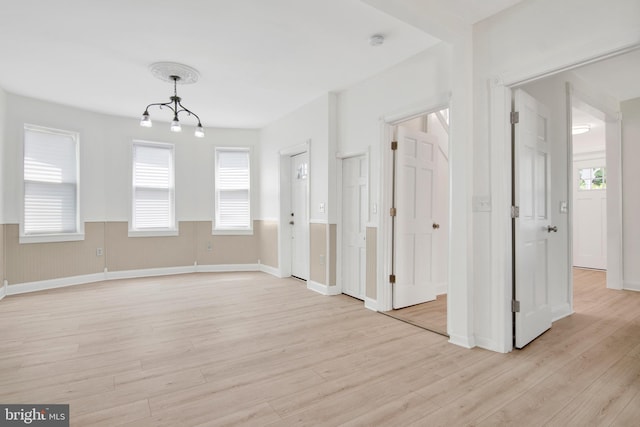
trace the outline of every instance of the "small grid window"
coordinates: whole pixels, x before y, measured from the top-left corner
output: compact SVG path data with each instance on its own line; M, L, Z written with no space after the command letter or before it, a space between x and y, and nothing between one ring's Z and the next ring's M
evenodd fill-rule
M582 168L578 170L579 175L578 179L579 179L578 185L579 190L599 190L606 189L606 167L594 167L592 168Z

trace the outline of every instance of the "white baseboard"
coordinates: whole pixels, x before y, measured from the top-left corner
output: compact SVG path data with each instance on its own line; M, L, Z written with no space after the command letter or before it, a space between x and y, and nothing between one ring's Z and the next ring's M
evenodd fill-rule
M448 282L441 282L435 284L435 291L436 295L442 295L447 294L448 290Z
M365 308L366 308L373 311L378 311L377 306L378 308L377 300L367 297L365 297L364 302Z
M449 338L449 342L456 345L466 348L472 348L476 346L475 339L473 336L459 336L461 335L450 334Z
M552 322L554 322L561 319L573 314L573 310L571 310L569 303L563 303L563 304L556 306L552 307L551 311L552 313Z
M157 268L149 269L130 270L118 271L109 271L105 272L105 277L107 280L116 279L125 279L147 277L182 274L192 273L195 271L193 266L182 266L178 267Z
M105 273L95 273L86 275L76 276L54 279L24 283L7 286L7 295L12 295L39 291L64 287L85 284L106 280Z
M623 289L625 290L636 291L640 291L640 282L624 281L623 285Z
M195 272L230 272L253 271L260 271L260 267L259 264L222 264L220 265L199 265L195 266Z
M323 295L337 295L341 294L340 288L339 290L337 286L329 286L309 280L307 282L307 288Z
M235 264L231 265L187 266L176 267L134 270L116 271L107 271L99 273L39 281L22 283L13 285L8 285L6 280L3 287L0 287L0 299L7 295L12 295L39 291L77 285L85 284L109 280L161 276L192 273L197 272L224 272L247 271L260 271L259 264Z
M266 273L279 278L283 278L281 271L277 268L261 264L260 263L259 267L259 271Z
M476 337L475 342L476 346L487 350L503 353L507 353L509 351L505 351L505 349L499 349L495 342L495 341L492 340L488 338L480 337Z
M0 287L0 300L2 300L7 294L7 290L8 284L7 280L4 280L3 283L2 287Z

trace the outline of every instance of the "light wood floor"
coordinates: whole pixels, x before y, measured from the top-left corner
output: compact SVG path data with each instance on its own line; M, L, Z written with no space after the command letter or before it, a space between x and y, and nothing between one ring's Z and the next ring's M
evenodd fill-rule
M409 323L445 336L447 336L447 294L437 296L436 300L403 308L390 311L383 313L389 316Z
M447 343L447 338L362 308L362 303L346 296L326 297L307 290L295 280L277 279L261 273L203 274L106 282L10 297L0 301L0 403L70 403L72 425L77 426L288 425L447 426L473 425L636 426L640 423L640 293L605 290L603 273L580 271L581 286L576 291L576 314L553 324L553 328L523 350L504 355L479 349L467 350Z

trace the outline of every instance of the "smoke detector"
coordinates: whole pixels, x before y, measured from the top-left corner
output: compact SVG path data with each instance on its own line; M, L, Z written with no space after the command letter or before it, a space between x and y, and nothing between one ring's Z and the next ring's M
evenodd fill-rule
M373 34L369 39L369 44L372 46L379 46L383 44L385 39L385 38L383 35L379 34Z

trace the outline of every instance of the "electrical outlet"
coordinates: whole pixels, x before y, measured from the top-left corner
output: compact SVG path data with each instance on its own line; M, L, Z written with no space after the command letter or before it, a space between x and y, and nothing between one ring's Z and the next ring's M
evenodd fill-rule
M320 265L325 265L325 255L320 255Z
M96 251L96 256L103 256L103 248L97 248Z
M210 241L207 244L207 251L212 251L212 245Z
M321 204L320 202L319 211L321 213L325 213L325 204L323 201Z

